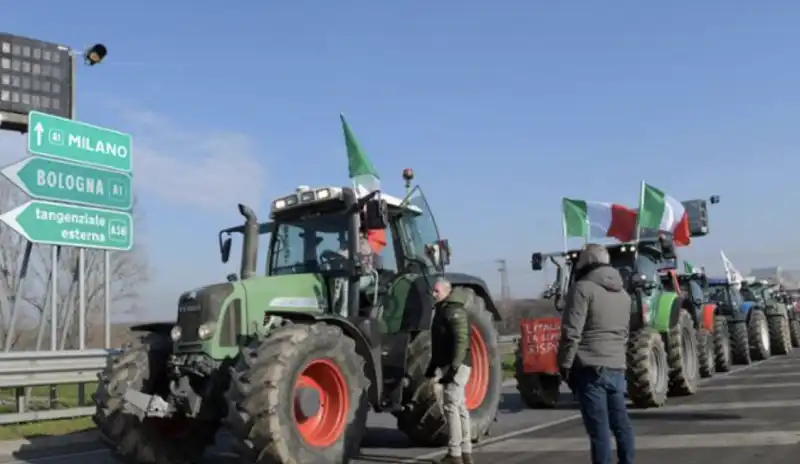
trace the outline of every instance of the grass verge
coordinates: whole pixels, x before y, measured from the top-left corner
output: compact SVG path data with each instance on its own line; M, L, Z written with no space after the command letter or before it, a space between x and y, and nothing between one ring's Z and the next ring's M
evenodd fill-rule
M52 436L60 436L83 431L94 429L95 426L90 417L83 418L63 419L16 424L0 426L0 441Z

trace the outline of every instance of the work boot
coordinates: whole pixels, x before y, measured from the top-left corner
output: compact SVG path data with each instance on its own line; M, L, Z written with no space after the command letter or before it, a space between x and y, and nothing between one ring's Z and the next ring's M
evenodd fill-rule
M453 456L449 454L442 458L439 462L439 464L463 464L462 456Z
M463 453L462 451L462 454L461 459L463 464L474 464L471 453Z

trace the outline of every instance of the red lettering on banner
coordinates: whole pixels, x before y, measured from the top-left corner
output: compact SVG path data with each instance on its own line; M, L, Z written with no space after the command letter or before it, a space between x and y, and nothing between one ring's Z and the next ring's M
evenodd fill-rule
M558 373L557 353L561 332L561 320L557 317L544 318L521 321L521 347L523 362L523 370L527 373L541 373L554 374Z

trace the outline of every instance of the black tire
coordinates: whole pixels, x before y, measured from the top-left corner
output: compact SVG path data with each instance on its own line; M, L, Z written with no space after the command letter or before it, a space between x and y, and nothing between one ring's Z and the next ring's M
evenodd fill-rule
M698 357L699 353L697 333L692 316L686 309L681 309L677 324L668 332L667 343L670 382L669 392L670 396L688 396L696 393L700 374L698 364Z
M747 323L744 321L731 321L729 324L731 338L730 339L733 361L736 364L748 365L752 363L752 359L751 354Z
M407 435L411 441L420 446L440 446L446 444L448 438L443 410L431 384L425 377L425 371L430 360L430 331L423 331L415 338L408 350L407 373L410 379L404 403L414 406L396 414L398 429ZM465 308L469 315L473 329L479 332L485 344L488 370L486 393L480 405L470 411L472 441L476 442L487 435L496 418L502 396L502 385L503 381L502 358L498 344L498 334L492 316L486 308L486 302L471 289L463 287L459 287L453 291L463 291L466 295ZM476 367L475 359L476 353L472 350L473 373Z
M660 407L666 402L669 384L669 373L666 349L662 336L652 328L644 328L632 334L627 351L627 373L628 395L635 406L643 408L654 407Z
M557 406L560 396L560 389L561 379L559 375L546 374L540 373L528 373L524 372L523 360L521 350L521 339L518 344L515 356L515 378L517 383L516 388L523 402L529 407L535 409L551 409Z
M190 464L201 459L206 448L212 444L220 425L220 420L203 421L180 417L165 419L147 418L142 421L132 414L124 412L124 394L127 388L133 388L147 394L160 394L164 399L168 395L167 362L172 350L172 342L167 335L152 333L141 336L139 341L117 355L110 356L106 368L98 375L99 381L98 388L93 397L97 409L93 417L104 443L121 462L128 464Z
M789 322L784 315L775 315L768 318L769 330L771 345L771 354L776 355L788 355L792 350Z
M796 319L792 319L790 322L790 327L791 343L794 348L800 348L800 320Z
M765 313L759 309L752 309L748 325L748 337L750 345L751 358L755 361L760 361L769 359L771 352L771 342L769 334L769 325Z
M713 334L702 328L698 333L699 356L698 356L700 376L704 378L712 378L715 372L715 351Z
M732 363L731 337L729 332L729 328L727 320L724 316L715 316L714 321L714 331L713 335L714 355L716 371L721 373L730 371Z
M236 450L244 462L261 464L304 463L347 463L359 453L361 441L366 430L366 422L369 409L367 392L369 381L364 373L364 359L357 354L355 342L343 334L340 328L325 323L305 324L288 323L270 333L264 338L256 339L243 349L235 367L231 369L231 381L226 397L228 404L227 424L237 444ZM342 432L331 437L326 445L309 443L300 433L296 419L294 390L305 369L313 363L322 367L320 371L325 372L342 382L338 387L347 390L348 408L343 413Z

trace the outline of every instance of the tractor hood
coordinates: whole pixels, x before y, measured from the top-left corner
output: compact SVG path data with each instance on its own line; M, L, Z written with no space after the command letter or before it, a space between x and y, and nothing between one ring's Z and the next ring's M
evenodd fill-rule
M248 308L262 308L266 312L270 311L281 312L291 311L296 312L326 312L328 307L328 292L324 277L319 274L292 274L284 275L259 277L247 279L239 283L243 287L247 302Z

